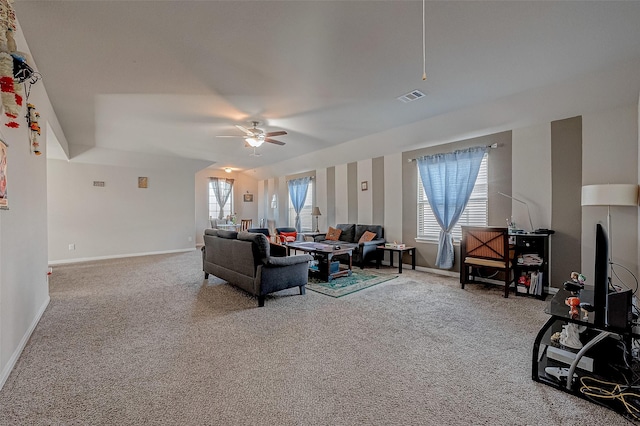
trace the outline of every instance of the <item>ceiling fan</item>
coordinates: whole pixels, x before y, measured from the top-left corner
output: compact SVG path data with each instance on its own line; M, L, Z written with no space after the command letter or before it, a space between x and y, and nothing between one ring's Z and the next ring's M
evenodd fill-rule
M261 123L257 121L253 121L250 123L254 126L249 129L239 125L234 125L240 130L246 134L243 136L237 136L223 135L217 137L242 137L245 139L246 145L255 148L259 147L265 142L272 143L278 145L285 145L285 143L271 137L276 136L286 135L287 131L263 132L265 131L256 127Z

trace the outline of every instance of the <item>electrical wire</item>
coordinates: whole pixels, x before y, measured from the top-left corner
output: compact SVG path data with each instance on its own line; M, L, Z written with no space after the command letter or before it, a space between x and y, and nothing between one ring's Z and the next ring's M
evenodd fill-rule
M635 282L635 290L631 291L634 296L637 292L639 288L639 284L638 279L633 273L633 272L624 266L618 263L612 262L610 262L611 270L612 274L616 277L618 281L624 284L624 282L618 275L613 267L614 266L620 267L628 272L633 278ZM612 285L613 287L613 283L609 283ZM625 287L629 288L629 287L625 285Z
M427 78L426 73L426 44L425 37L426 39L425 32L425 0L423 0L422 9L422 36L423 58L423 72L422 79L424 82Z
M492 279L500 273L500 271L496 271L491 274L487 276L483 276L481 272L481 267L473 267L474 271L475 269L475 274L472 274L479 278L488 279Z
M617 383L609 382L591 377L585 376L580 378L581 386L580 391L582 394L595 400L600 400L617 401L621 402L628 415L636 421L640 421L640 393L629 391L630 387L623 387ZM635 398L635 402L630 400Z

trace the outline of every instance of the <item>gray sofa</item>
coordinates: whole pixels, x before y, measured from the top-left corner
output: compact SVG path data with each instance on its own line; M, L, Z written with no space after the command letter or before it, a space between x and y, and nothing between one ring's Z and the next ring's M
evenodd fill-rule
M325 240L326 234L321 234L314 237L314 241L334 245L340 245L341 248L349 247L353 248L352 260L354 264L359 265L362 269L367 262L376 260L379 254L376 246L385 244L384 233L383 227L379 225L345 224L338 224L334 227L342 231L337 241L329 240ZM370 241L359 243L360 237L367 231L375 233L376 237ZM342 261L346 260L347 256L335 256Z
M203 262L203 270L205 274L205 280L211 274L258 297L258 305L262 308L267 294L294 287L299 287L301 295L305 293L305 288L308 278L309 261L314 259L308 254L284 257L271 256L271 245L265 235L258 233L240 232L212 229L206 229L204 233Z

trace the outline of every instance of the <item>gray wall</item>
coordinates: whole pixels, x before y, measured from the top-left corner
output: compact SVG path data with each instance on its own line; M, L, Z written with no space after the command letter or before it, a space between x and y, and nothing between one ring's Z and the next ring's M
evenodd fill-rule
M552 184L552 228L555 232L551 238L552 245L551 258L551 287L561 287L562 283L568 279L571 271L579 271L581 262L581 230L582 226L581 197L582 175L582 117L575 117L551 122Z
M347 164L347 181L348 207L348 223L358 223L358 191L360 190L358 184L357 172L358 164L354 162Z
M385 177L384 172L384 157L379 157L372 159L372 179L371 184L373 212L372 213L372 224L381 224L385 223L384 210L385 196L384 187L384 181Z

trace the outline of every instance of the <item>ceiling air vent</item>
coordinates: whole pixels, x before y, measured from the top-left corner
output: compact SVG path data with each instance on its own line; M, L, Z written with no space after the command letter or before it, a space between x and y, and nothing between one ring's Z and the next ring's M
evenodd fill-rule
M418 90L415 90L408 93L397 98L399 100L403 102L403 103L407 103L421 98L425 96L426 95L422 92Z

